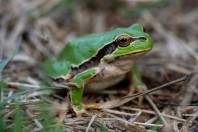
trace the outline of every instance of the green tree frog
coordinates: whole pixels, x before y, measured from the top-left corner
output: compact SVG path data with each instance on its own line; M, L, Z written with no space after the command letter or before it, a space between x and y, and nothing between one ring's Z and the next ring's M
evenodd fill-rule
M87 91L95 91L102 90L114 85L123 80L127 73L131 72L134 61L152 49L153 45L153 42L149 34L145 33L143 28L140 24L135 24L127 28L118 28L114 30L107 32L97 34L93 34L81 37L70 41L66 45L63 49L58 56L56 60L49 60L44 62L43 67L47 74L59 81L63 84L69 88L70 97L71 103L72 108L77 115L80 115L85 112L85 105L81 102L84 90Z

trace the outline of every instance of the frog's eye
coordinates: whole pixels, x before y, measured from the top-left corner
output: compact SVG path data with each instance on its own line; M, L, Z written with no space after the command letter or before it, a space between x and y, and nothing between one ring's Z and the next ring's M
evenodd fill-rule
M120 47L124 47L128 46L131 42L131 37L127 35L122 35L118 37L117 40L118 44Z

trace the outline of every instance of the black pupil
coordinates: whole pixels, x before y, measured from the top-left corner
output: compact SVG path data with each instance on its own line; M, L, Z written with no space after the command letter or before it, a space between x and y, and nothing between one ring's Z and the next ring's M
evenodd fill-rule
M123 43L127 41L127 38L122 38L120 41Z

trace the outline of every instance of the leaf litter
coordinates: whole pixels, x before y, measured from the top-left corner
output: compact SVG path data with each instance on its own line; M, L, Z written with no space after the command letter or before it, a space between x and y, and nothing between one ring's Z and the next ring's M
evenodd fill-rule
M1 63L12 54L20 37L24 38L20 46L20 52L8 63L1 73L1 79L7 85L1 85L1 94L2 99L8 99L1 111L1 117L4 122L4 126L6 130L13 130L14 126L14 121L21 121L21 126L17 127L18 130L35 131L47 130L62 131L185 131L194 131L198 129L197 119L198 87L197 83L198 61L198 44L197 23L198 25L197 8L198 2L194 1L181 0L175 2L169 1L169 5L162 8L152 7L154 9L138 10L139 14L135 15L128 15L131 14L129 9L154 2L156 2L151 0L146 1L122 1L116 0L114 3L95 0L84 3L77 0L72 1L68 0L31 1L21 0L12 0L8 2L0 1L0 52ZM96 32L101 32L117 27L128 26L136 22L141 23L154 40L155 45L152 51L136 62L141 71L142 77L146 85L146 90L142 93L136 93L130 96L126 96L128 93L128 87L122 84L100 92L91 94L85 93L82 101L87 104L96 103L100 103L103 109L87 109L93 116L87 117L76 118L74 114L69 107L67 92L63 87L62 90L51 90L58 88L53 87L51 80L46 79L40 67L44 58L54 58L64 46L67 41L80 35ZM138 98L140 95L145 97L141 105L138 105ZM168 86L158 89L155 92L151 89L163 85L168 84ZM22 111L23 118L18 118L16 114L18 110ZM174 81L183 77L186 79L180 82L174 83ZM51 91L47 90L37 91L41 88L45 89L47 85ZM58 6L66 2L65 6ZM123 6L125 10L119 12ZM192 75L190 79L184 77ZM43 112L49 114L42 114Z

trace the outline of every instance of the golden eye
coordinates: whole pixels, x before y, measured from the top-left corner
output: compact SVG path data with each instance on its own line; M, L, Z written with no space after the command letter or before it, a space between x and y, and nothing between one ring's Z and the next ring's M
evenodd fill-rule
M117 39L118 44L120 47L124 47L128 46L131 42L131 37L127 35L120 35Z

